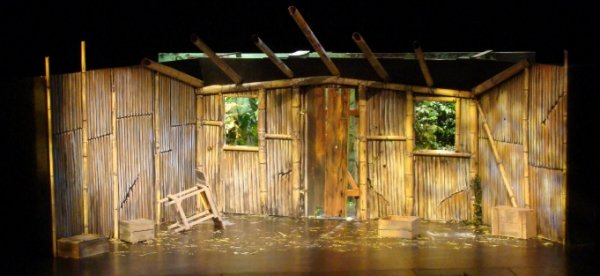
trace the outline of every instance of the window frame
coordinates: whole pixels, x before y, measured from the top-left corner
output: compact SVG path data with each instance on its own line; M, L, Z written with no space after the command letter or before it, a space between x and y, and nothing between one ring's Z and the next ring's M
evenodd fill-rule
M470 154L458 150L457 143L457 138L456 131L460 126L459 117L458 119L459 111L459 106L458 102L460 99L455 97L431 96L414 96L413 107L414 121L416 121L416 113L415 111L417 102L427 101L448 102L455 102L454 110L455 108L455 121L454 144L454 150L423 149L417 149L413 150L413 154L417 155L432 156L448 156L469 157ZM416 138L416 130L413 123L413 131L415 138ZM415 148L416 146L416 139L415 140Z
M254 152L258 152L261 142L259 137L257 137L257 146L247 145L235 145L227 144L226 134L225 129L225 121L227 116L227 112L225 110L225 98L253 98L257 99L257 104L259 100L257 95L240 95L234 94L232 95L223 95L222 97L223 117L222 121L223 123L223 134L222 136L223 140L223 144L222 149L225 151L239 151ZM258 116L260 116L260 111L257 115L257 127L258 129L258 123L259 119ZM258 106L257 109L258 112Z

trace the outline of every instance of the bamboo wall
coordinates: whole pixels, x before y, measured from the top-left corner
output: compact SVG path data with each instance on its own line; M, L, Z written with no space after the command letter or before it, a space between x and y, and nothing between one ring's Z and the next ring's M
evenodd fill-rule
M206 181L211 188L216 199L216 203L222 212L224 207L223 202L223 197L224 191L220 175L222 149L224 141L224 136L222 124L224 113L224 107L223 98L221 95L203 96L200 111L203 120L202 125L202 131L203 137L200 137L201 151L203 155ZM215 124L206 124L209 122L221 122L221 125Z
M386 141L368 140L367 145L368 180L370 180L368 205L370 219L391 214L398 215L406 215L405 204L404 158L405 154L406 141ZM383 136L387 135L404 136L405 100L405 93L400 93L396 91L369 89L367 93L367 136Z
M82 90L86 91L88 126L88 160L89 232L114 237L113 213L115 203L118 207L119 219L154 218L155 188L154 144L155 140L153 119L156 114L160 119L161 180L163 194L168 191L176 192L193 184L195 160L195 97L193 88L165 77L159 76L160 111L154 112L154 81L156 74L140 67L95 70L86 72L87 88L82 89L81 73L51 76L51 102L53 113L52 126L53 130L56 198L56 221L58 238L79 234L83 232L84 218L82 172L82 127ZM113 176L115 172L118 183L117 202L113 201ZM112 154L116 152L116 173L113 167ZM111 108L113 91L115 95L115 110ZM170 220L174 218L168 211L164 218ZM195 203L191 202L185 206L189 211ZM114 127L112 120L113 112L116 118ZM114 137L116 147L110 142ZM125 194L132 188L127 199Z
M470 218L470 212L469 173L469 157L459 157L431 156L415 154L415 186L416 208L416 215L424 219L439 221L451 221L458 222Z
M496 143L501 159L505 167L519 207L524 207L526 192L523 183L524 176L523 141L521 129L523 111L527 112L529 121L526 127L528 132L530 203L537 215L538 234L546 238L562 241L564 237L565 194L566 190L563 171L566 155L563 145L567 127L563 118L566 108L564 78L564 67L559 66L535 64L530 70L528 107L523 106L524 80L525 73L521 73L497 86L481 96L480 101ZM502 184L496 163L484 133L480 131L479 138L479 147L480 153L479 172L482 181L483 197L484 223L490 223L490 211L493 206L502 205L510 205L506 190Z

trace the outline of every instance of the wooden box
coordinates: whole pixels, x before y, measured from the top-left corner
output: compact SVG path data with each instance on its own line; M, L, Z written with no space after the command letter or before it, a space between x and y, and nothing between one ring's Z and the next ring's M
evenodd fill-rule
M387 216L389 217L380 218L378 222L378 233L380 237L393 237L411 239L415 238L417 235L419 223L419 217L413 216Z
M79 235L70 237L62 238L57 241L57 256L67 258L83 258L108 252L109 250L109 245L106 237L101 236L94 234L83 234Z
M141 241L150 240L155 238L155 230L153 221L146 219L136 219L134 220L129 220L119 221L119 238L124 241L131 243L136 243Z
M492 228L492 234L497 235L525 239L537 236L536 229L536 218L534 209L522 208L515 208L508 206L497 206L492 208L491 220Z

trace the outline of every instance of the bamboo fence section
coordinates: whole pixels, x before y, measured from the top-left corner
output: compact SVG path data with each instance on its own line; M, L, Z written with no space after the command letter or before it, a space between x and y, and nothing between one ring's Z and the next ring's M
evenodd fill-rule
M49 57L45 57L45 73L44 77L45 85L46 102L47 122L48 148L48 154L50 194L51 212L51 230L52 248L53 256L56 256L57 249L56 244L57 240L56 225L56 212L55 191L54 168L54 156L53 137L52 124L51 85L50 66L50 62Z
M358 154L358 163L359 161L358 173L360 193L359 204L359 219L364 220L368 219L367 213L368 207L367 203L368 201L368 191L367 182L368 176L367 153L367 142L366 138L367 130L367 87L363 86L358 86L358 107L359 111L358 134L359 139Z
M339 76L340 72L331 59L330 59L322 45L312 31L310 27L296 7L290 6L288 10L290 14L315 51L318 53L322 61L329 71L333 76Z
M276 55L260 38L254 34L251 38L254 43L269 59L285 76L289 78L293 78L294 74L292 70L278 57Z
M203 129L204 137L202 137L203 141L203 151L205 154L205 177L213 192L220 211L223 211L223 188L220 176L221 161L221 149L224 143L223 129L222 122L224 114L224 105L222 95L213 95L203 97L203 106L201 107L204 116ZM220 121L222 124L206 124L206 121Z
M420 68L425 80L427 86L432 88L434 84L433 79L430 72L424 57L424 54L421 47L419 41L414 41L413 46L415 52L415 56L418 62Z
M388 83L339 77L337 76L318 76L314 77L310 77L281 80L247 83L240 84L216 85L206 86L197 90L197 94L208 95L234 93L249 91L254 91L262 88L267 89L287 88L291 87L310 86L330 85L351 86L355 87L362 86L366 86L370 88L399 91L411 91L415 93L463 98L473 98L473 94L469 91L443 88L432 88L421 86L392 83Z
M242 82L242 78L226 63L220 58L216 54L211 48L207 45L196 35L192 33L191 38L192 43L202 51L217 67L231 79L234 83L238 84Z
M88 139L88 134L89 130L88 119L87 86L86 63L85 41L81 41L81 87L82 127L82 165L83 207L83 226L85 234L89 233L89 193L88 188L89 178L88 155L89 148Z
M415 145L414 126L414 106L413 93L410 91L406 93L406 105L404 126L407 139L406 141L406 145L404 161L404 171L405 193L406 215L412 215L415 213L414 208L414 162L413 153Z
M415 194L416 202L415 215L427 220L442 221L451 221L458 222L470 218L469 197L469 157L461 156L437 156L419 155L415 153Z
M356 32L352 34L353 40L359 48L361 50L371 66L380 78L385 82L391 81L389 75L385 69L381 64L368 45L360 33Z

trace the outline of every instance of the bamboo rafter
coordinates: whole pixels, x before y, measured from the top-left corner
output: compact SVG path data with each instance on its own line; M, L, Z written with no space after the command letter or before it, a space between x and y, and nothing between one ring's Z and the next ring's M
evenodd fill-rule
M196 88L203 86L204 82L201 80L178 70L173 68L153 61L145 57L141 62L142 66L143 66L149 69L178 80L188 84Z
M238 84L242 82L242 78L226 63L220 58L216 54L209 46L207 46L197 35L193 34L191 36L191 40L202 52L206 54L209 59L224 73L235 83Z
M293 78L294 74L292 70L278 57L276 55L257 35L253 35L251 38L254 43L271 61L281 72L289 78Z
M366 58L379 77L385 82L391 81L389 75L385 69L381 64L368 45L360 33L356 32L352 36L353 40L363 53Z
M424 57L424 54L421 47L419 41L414 41L413 46L415 53L416 58L418 62L426 83L428 87L433 87L434 84L433 79L430 72Z

